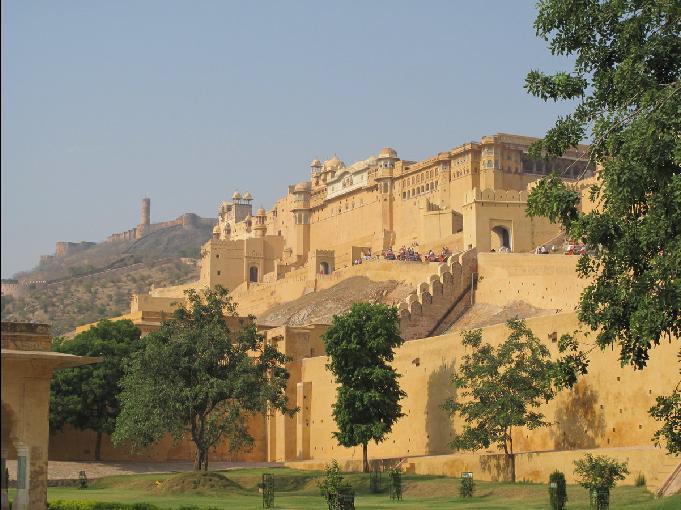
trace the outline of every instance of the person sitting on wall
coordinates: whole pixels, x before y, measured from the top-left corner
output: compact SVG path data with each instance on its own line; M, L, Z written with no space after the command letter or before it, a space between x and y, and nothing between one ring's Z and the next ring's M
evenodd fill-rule
M548 252L545 246L542 245L540 248L540 254L548 254Z
M494 248L491 248L490 252L495 253L496 252Z

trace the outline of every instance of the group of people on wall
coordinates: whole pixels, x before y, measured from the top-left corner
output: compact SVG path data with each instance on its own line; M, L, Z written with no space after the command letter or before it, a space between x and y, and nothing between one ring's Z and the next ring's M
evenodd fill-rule
M412 246L408 247L402 246L396 254L391 247L382 254L386 260L391 260L424 262L446 262L451 255L451 251L444 245L438 255L431 248L427 254L423 256Z

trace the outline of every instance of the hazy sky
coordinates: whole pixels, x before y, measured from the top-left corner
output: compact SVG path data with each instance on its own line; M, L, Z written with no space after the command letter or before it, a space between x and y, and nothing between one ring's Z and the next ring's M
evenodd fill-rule
M347 163L369 156L388 144L404 159L418 160L496 131L540 136L567 106L548 104L527 95L521 85L530 68L553 70L564 66L533 33L534 1L292 1L39 1L20 0L2 2L2 277L33 267L41 254L53 253L55 241L98 241L138 223L140 197L151 196L152 221L170 220L187 211L214 217L218 204L236 189L254 194L254 205L268 207L285 192L285 186L308 178L311 158L327 159L335 152Z

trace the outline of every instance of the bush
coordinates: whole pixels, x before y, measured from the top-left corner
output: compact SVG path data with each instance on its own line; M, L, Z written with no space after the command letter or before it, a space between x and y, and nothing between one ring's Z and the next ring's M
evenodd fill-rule
M590 490L591 504L591 508L598 510L604 510L609 508L609 490L614 487L619 480L623 480L629 472L626 462L620 463L613 459L606 456L594 456L587 454L585 458L575 461L575 472L580 479L580 485Z
M591 490L604 490L613 488L619 480L623 480L629 472L626 462L620 463L613 459L606 456L594 456L588 453L584 458L574 462L575 466L575 472L579 478L579 483L584 487Z
M160 510L157 506L147 503L142 503L128 504L108 502L90 501L84 500L74 501L56 500L58 501L48 502L47 506L48 510Z
M342 494L354 494L353 490L350 484L344 481L337 461L334 459L326 467L324 478L317 482L321 494L326 500L329 510L336 510L339 506L339 496Z
M551 510L563 510L567 501L566 484L565 477L563 473L557 470L550 474L549 483L550 505Z
M641 473L639 473L636 478L635 481L635 486L638 487L645 487L647 482L645 476Z
M473 496L475 485L473 478L470 476L463 476L460 480L460 484L459 493L462 498L471 497Z

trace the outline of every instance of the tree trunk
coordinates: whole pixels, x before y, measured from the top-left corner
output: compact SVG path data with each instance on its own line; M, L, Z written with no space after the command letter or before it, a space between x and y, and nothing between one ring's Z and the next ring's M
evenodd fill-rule
M511 476L511 480L514 484L516 481L515 458L515 456L513 450L512 428L511 426L509 433L510 454Z
M207 447L204 453L204 471L208 471L208 450Z
M96 433L95 457L96 462L101 460L101 450L102 432L98 430Z
M196 450L194 463L193 470L195 471L199 471L201 470L202 460L202 456L200 448L199 448L197 444L197 448Z
M368 454L368 443L364 442L362 446L363 448L363 472L367 473L368 471L369 473Z

